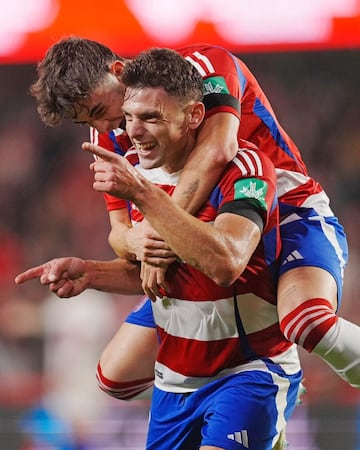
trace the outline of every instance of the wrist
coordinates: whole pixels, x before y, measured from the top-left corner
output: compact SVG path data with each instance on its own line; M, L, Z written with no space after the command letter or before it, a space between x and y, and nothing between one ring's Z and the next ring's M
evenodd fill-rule
M136 252L136 248L133 244L133 237L132 235L134 231L134 227L132 227L130 228L124 232L123 238L124 242L124 251L125 249L124 255L121 256L128 260L132 262L137 261Z
M83 274L84 286L85 289L97 289L96 283L97 277L97 262L93 260L85 260L85 269Z
M134 196L134 202L143 215L146 220L150 223L152 222L147 219L146 215L151 211L158 208L161 204L163 196L170 198L168 194L159 187L146 179L145 182L142 187L142 188L138 190Z

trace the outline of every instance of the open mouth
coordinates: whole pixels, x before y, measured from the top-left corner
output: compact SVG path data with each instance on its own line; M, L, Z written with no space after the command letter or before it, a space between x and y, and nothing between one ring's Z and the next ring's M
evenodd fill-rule
M136 143L136 148L139 154L143 154L146 155L152 152L156 145L153 143Z

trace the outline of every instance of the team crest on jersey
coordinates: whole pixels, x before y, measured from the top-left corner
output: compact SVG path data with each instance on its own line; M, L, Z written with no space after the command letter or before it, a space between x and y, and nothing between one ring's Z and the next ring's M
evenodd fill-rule
M213 77L207 78L204 82L204 95L219 93L224 94L224 93L228 94L229 92L225 79L222 77L216 76L218 77Z
M265 181L254 178L249 178L245 179L241 179L236 182L234 186L235 193L234 194L234 200L253 199L257 201L262 209L267 209L265 199L267 191L267 184Z

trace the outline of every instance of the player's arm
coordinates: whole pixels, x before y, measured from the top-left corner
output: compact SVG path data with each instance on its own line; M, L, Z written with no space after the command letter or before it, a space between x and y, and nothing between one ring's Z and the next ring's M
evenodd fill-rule
M244 216L227 212L219 215L213 225L203 222L192 216L174 203L162 190L150 183L145 182L144 188L137 192L134 201L147 219L158 232L163 236L165 240L181 259L205 274L219 285L227 286L233 283L241 274L247 265L259 242L261 235L261 230L257 223Z
M225 49L217 46L201 46L197 48L190 46L179 50L180 54L197 67L204 80L204 103L206 111L205 119L199 130L195 147L183 170L179 181L172 197L178 205L193 215L204 203L229 162L234 158L238 149L237 138L241 114L241 102L246 83L245 78L231 53Z
M247 184L235 189L233 182L228 189L229 202L232 209L222 209L213 226L204 222L192 216L174 203L167 193L147 180L123 158L113 155L101 148L84 143L83 148L96 154L110 163L107 167L117 174L116 178L110 177L96 177L97 168L94 163L95 179L93 186L95 190L110 192L114 195L129 199L135 203L144 216L174 251L179 258L201 271L220 285L227 285L232 283L243 271L260 240L262 229L257 220L253 220L251 215L244 216L241 209L241 214L237 214L238 200L242 203L251 195L251 204L256 203L259 210L270 202L262 198L268 190L264 180L260 188L256 187L256 202L253 196L254 184L253 179L246 180ZM262 171L260 158L255 156L257 170ZM273 189L268 191L275 192L275 174L273 170Z
M127 235L128 231L132 226L131 222L127 208L121 208L109 211L109 217L111 229L108 237L108 241L110 245L118 257L126 259L130 261L136 261L136 256L131 250L128 244Z
M29 280L38 279L42 285L48 285L50 290L60 297L65 298L76 296L88 289L94 289L106 292L111 292L126 295L137 295L143 293L139 274L139 266L122 259L117 259L110 261L105 261L85 260L74 257L64 257L51 260L39 266L31 268L20 274L15 279L15 284L21 284Z
M223 172L226 166L235 156L238 149L237 136L239 124L239 119L234 114L226 112L219 112L206 119L199 130L195 148L187 161L172 197L175 202L182 208L193 215L205 202L213 188Z

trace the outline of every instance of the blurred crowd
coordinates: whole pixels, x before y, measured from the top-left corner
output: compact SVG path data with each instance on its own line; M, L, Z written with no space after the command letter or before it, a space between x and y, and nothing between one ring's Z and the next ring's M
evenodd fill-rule
M85 258L107 259L115 256L107 243L109 226L102 196L92 190L92 177L88 168L92 158L81 151L81 143L89 138L88 128L66 124L60 128L48 129L39 120L33 99L28 93L29 85L35 80L35 67L31 65L0 66L0 293L0 448L6 450L111 450L143 448L146 430L147 402L134 402L130 404L110 399L96 387L95 368L102 349L136 302L138 298L116 296L90 291L73 300L59 300L35 281L22 286L14 286L13 277L24 269L56 256L75 255ZM344 226L349 240L350 260L346 273L344 295L340 315L360 324L360 281L357 274L360 263L360 107L360 88L358 80L360 53L355 51L329 53L247 54L241 56L258 78L274 107L280 120L302 151L310 172L326 189L333 209ZM345 450L360 449L360 395L335 376L320 359L301 353L307 391L287 431L292 450Z

